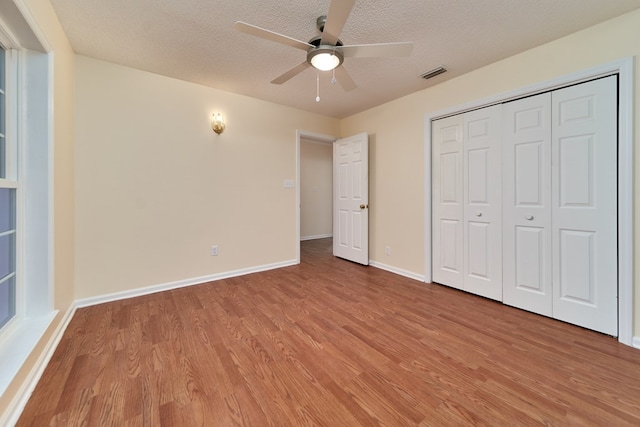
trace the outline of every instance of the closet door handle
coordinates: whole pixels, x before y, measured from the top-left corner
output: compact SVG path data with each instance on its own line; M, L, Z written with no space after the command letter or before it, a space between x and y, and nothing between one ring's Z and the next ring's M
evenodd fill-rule
M476 211L475 214L477 217L481 217L482 216L482 212L478 211Z
M525 219L530 221L534 219L534 216L531 215L527 215L525 218Z

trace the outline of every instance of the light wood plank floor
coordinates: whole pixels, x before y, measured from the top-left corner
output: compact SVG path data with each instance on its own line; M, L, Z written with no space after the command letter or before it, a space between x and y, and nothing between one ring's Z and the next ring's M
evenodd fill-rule
M303 242L301 265L90 307L78 310L20 419L18 426L270 426L359 426L538 425L605 426L640 425L640 351L621 345L613 338L522 311L438 285L425 284L370 267L365 267L331 257L331 239Z

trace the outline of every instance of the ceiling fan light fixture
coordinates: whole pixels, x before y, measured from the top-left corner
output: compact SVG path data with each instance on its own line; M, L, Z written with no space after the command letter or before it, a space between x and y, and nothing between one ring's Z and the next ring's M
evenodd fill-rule
M343 54L333 46L320 46L310 50L307 56L307 61L315 68L321 71L329 71L335 69L343 62L344 58Z

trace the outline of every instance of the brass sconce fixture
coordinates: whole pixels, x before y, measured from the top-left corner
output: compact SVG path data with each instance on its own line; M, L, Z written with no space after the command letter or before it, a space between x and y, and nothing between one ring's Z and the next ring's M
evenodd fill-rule
M218 134L220 134L224 131L225 127L225 123L221 113L214 113L212 117L211 126L214 132Z

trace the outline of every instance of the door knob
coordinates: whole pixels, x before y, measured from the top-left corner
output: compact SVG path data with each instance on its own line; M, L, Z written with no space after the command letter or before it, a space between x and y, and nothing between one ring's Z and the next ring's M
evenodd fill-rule
M362 204L360 204L360 209L364 209L368 207L368 205Z
M475 215L478 217L481 217L482 216L482 212L478 211L476 213L475 211Z
M534 216L531 215L527 215L525 218L525 219L530 221L534 219Z

